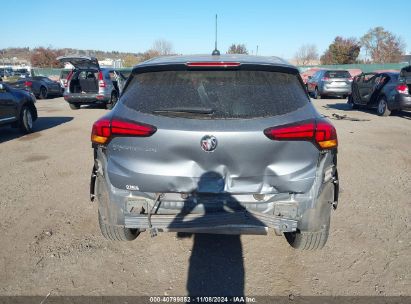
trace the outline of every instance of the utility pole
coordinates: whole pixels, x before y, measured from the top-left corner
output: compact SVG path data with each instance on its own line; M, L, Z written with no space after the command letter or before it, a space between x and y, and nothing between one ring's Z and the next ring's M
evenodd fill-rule
M258 56L258 52L259 46L257 44L256 49L256 56Z

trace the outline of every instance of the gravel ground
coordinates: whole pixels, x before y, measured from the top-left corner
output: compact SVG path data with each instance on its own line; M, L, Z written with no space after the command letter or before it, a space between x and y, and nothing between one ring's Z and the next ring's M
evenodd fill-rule
M175 233L164 233L152 239L146 232L133 242L117 243L107 241L101 236L98 226L96 205L88 201L89 179L92 163L92 152L89 139L92 122L107 112L96 107L72 111L61 97L37 103L40 118L35 125L35 132L25 136L10 128L0 127L0 295L92 295L181 295L200 290L207 294L286 295L411 295L411 236L410 232L411 180L411 113L403 113L388 117L378 117L373 111L351 111L342 99L313 100L319 112L333 118L332 114L347 115L345 119L333 119L339 135L339 167L341 190L339 209L333 213L329 242L322 251L300 252L290 248L284 237L276 237L272 231L266 236L220 236L200 235L179 239Z

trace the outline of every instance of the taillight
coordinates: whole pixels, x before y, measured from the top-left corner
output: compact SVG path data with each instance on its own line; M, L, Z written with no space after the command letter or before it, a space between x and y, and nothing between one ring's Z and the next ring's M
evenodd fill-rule
M32 82L30 81L25 81L24 86L28 87L32 87Z
M324 77L320 80L325 81L329 81L330 78L328 77Z
M107 118L102 118L93 124L91 136L91 141L96 144L107 144L113 137L118 136L148 137L155 133L157 129L153 126L145 124L124 121L113 119L115 120L111 120Z
M409 94L409 92L408 88L406 84L400 84L396 86L396 90L398 93L405 94Z
M318 119L314 120L304 121L299 123L269 128L264 130L264 134L269 138L273 140L284 141L310 141L317 145L321 149L330 149L338 147L337 133L333 125L327 121L322 119Z
M100 70L98 76L99 81L98 84L99 82L99 87L103 87L102 88L106 87L106 84L103 78L103 74Z
M353 77L349 77L348 80L350 82L354 81L353 80Z

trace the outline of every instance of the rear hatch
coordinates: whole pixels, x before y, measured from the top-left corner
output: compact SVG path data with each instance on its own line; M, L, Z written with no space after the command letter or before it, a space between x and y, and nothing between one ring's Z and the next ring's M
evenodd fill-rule
M194 191L208 193L301 193L309 191L315 179L319 150L309 141L272 141L263 132L268 128L318 118L318 114L311 105L300 80L296 69L272 71L267 68L242 65L241 67L221 70L215 69L194 69L178 67L174 70L149 71L141 73L137 70L132 74L118 105L111 115L111 121L124 121L134 124L148 124L155 127L155 133L147 137L114 137L107 146L107 169L110 182L117 188L139 190L143 192L172 192L189 193Z
M57 57L57 60L64 64L65 63L69 63L73 65L76 69L92 69L99 70L100 68L98 61L95 57L83 56L59 56L61 57Z
M335 89L342 88L346 88L351 86L352 78L349 72L347 71L340 71L336 70L338 71L328 71L324 73L324 75L323 80L325 85L330 88L337 88Z

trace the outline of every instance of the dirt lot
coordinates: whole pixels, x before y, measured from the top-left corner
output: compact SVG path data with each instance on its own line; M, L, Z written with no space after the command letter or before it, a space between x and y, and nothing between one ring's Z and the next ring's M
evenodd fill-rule
M10 128L0 128L0 295L7 295L87 295L183 295L189 292L201 291L220 294L232 293L254 295L411 295L411 112L382 119L371 112L349 111L344 100L336 99L313 101L321 113L330 116L335 113L360 120L333 120L337 128L340 142L339 167L342 191L338 210L333 214L330 238L324 250L313 252L299 252L290 248L283 237L276 237L273 231L266 236L219 236L201 235L178 239L175 233L163 234L151 239L147 233L130 243L112 243L102 238L98 226L96 205L88 201L89 179L92 162L92 152L89 140L91 123L107 111L102 109L84 109L72 112L62 98L37 102L40 117L35 127L36 133L25 136Z

